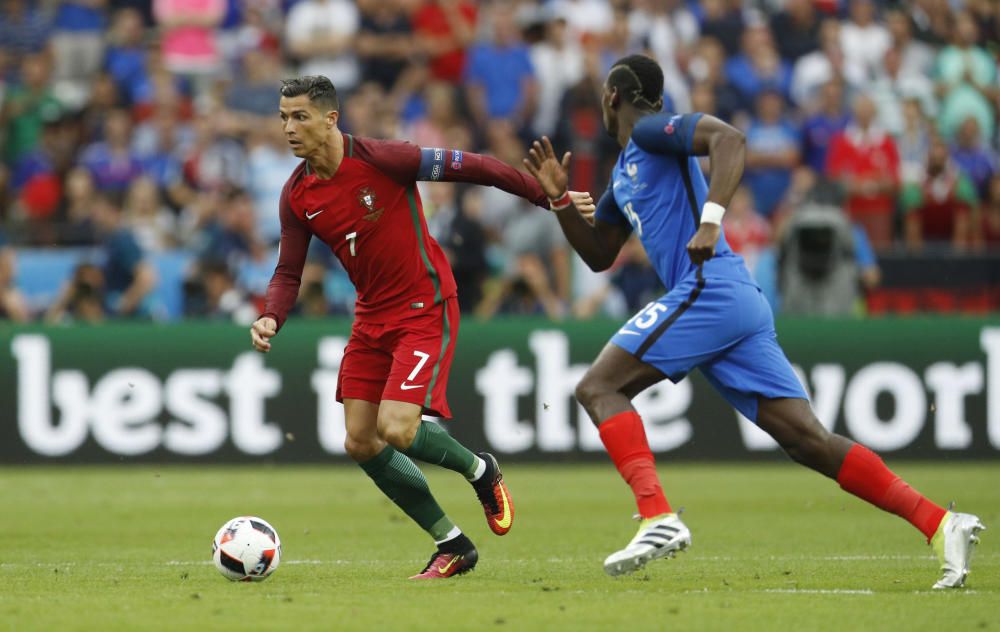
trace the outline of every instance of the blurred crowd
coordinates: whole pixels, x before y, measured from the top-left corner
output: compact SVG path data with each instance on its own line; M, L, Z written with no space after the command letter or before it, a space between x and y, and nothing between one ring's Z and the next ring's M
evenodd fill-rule
M259 309L279 237L277 202L282 185L297 163L285 145L276 109L280 79L299 74L326 74L341 93L341 127L354 134L489 153L519 168L528 142L543 134L573 154L571 188L601 194L619 148L603 132L599 102L602 82L613 60L640 51L657 59L665 72L665 110L712 113L744 131L747 142L746 175L724 223L727 238L787 311L838 313L880 282L878 256L883 253L988 252L1000 250L1000 176L998 170L1000 7L994 0L290 0L0 0L0 318L55 322L193 316L249 321ZM543 314L552 318L628 315L663 291L639 245L629 241L611 272L595 274L581 266L547 213L495 189L429 182L420 187L431 231L447 252L459 283L461 309L486 319L496 314ZM315 242L303 278L298 312L306 317L351 313L353 290L332 254ZM55 249L81 254L58 291L34 300L19 289L16 258ZM157 305L164 291L163 261L180 256L184 263L174 312Z

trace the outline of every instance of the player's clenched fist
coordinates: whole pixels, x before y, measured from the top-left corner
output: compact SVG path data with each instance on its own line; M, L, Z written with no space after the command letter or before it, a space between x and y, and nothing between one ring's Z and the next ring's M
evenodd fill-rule
M250 330L253 347L258 351L265 353L270 350L271 346L269 339L276 334L277 324L273 318L267 317L261 317L251 326Z
M720 234L720 225L707 222L703 222L687 245L687 250L692 261L696 265L701 264L710 259L714 256L716 247Z

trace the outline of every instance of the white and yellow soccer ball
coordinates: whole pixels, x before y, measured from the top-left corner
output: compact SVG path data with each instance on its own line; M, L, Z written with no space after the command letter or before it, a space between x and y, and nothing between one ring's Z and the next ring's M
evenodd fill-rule
M231 519L219 529L213 541L213 558L215 566L223 576L232 581L262 581L272 574L279 565L281 556L281 544L277 531L267 522L259 517L242 516Z

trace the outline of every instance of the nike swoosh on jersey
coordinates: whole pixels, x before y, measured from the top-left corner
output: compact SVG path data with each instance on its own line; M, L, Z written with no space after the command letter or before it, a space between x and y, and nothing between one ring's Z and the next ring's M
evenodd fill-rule
M306 220L310 220L314 218L326 210L322 209L310 215L307 211L305 214Z
M424 387L424 385L416 385L408 384L405 382L401 384L400 389L403 390L410 390Z
M621 329L618 333L620 334L631 335L638 335L636 336L642 335L638 332L634 331L625 329Z

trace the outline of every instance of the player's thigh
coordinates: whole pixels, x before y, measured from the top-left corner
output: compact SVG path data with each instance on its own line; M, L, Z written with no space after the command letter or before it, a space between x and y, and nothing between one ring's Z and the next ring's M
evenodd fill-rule
M337 388L337 400L343 402L348 399L364 400L377 406L381 399L381 395L392 369L393 358L390 353L378 347L375 340L370 336L360 331L364 326L356 323L355 330L350 337L341 362Z
M639 360L635 356L611 341L604 347L583 377L577 389L577 396L586 407L588 400L610 392L623 394L630 399L642 391L665 378L665 374L653 366Z
M714 360L702 366L702 371L707 379L725 399L751 421L758 422L761 418L759 405L761 401L790 399L801 401L805 411L809 410L807 394L782 349L778 344L774 330L768 328L745 338ZM788 411L788 407L781 407L781 412Z
M385 441L378 436L377 423L379 405L369 401L348 398L343 401L345 409L346 434L345 447L351 457L360 462L366 461L380 453L385 448Z
M420 316L400 324L404 330L399 333L398 340L392 351L392 365L381 397L383 401L388 400L417 405L430 414L443 417L451 417L446 397L447 383L450 373L458 331L459 315L456 299L449 299Z
M697 280L691 277L655 301L650 303L626 322L612 338L611 342L634 356L637 360L654 367L676 383L696 367L713 359L747 334L747 321L742 312L745 299L743 295L756 290L753 286L713 279Z

